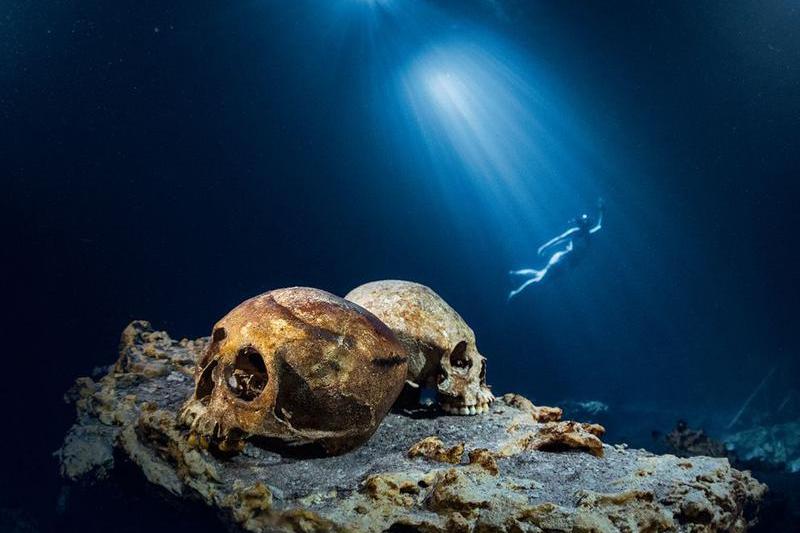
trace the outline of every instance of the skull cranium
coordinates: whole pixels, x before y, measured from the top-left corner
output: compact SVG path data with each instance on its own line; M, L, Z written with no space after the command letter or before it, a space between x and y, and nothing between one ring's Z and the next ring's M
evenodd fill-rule
M412 387L436 387L437 399L443 410L453 414L471 415L485 412L494 398L486 381L486 359L477 350L474 333L457 312L430 288L417 283L395 280L386 280L368 283L354 289L344 297L369 310L390 327L405 346L409 356L407 383Z
M407 370L407 357L403 348L390 329L361 307L321 290L297 287L271 291L241 303L215 325L209 346L196 367L195 392L183 408L181 418L203 440L224 451L239 449L246 438L258 438L289 445L318 444L328 453L341 453L368 439L390 408L402 389Z

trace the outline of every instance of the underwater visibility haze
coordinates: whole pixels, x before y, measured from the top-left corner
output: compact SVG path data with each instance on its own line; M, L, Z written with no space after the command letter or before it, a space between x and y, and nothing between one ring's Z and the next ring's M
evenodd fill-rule
M23 531L181 528L187 518L149 504L119 525L112 519L129 506L109 491L92 503L58 477L57 450L75 414L61 399L77 377L103 371L115 360L120 333L131 320L144 319L178 339L207 336L220 318L245 299L281 287L308 286L342 296L365 282L386 279L413 280L435 289L473 328L494 394L518 392L538 404L561 406L606 425L605 442L676 453L669 435L679 420L729 447L742 446L743 432L780 427L783 459L762 456L742 465L772 487L766 511L776 528L787 528L800 514L800 372L798 314L800 128L800 8L794 2L545 2L517 0L319 0L215 2L10 2L0 5L0 147L6 320L2 398L4 426L0 525Z

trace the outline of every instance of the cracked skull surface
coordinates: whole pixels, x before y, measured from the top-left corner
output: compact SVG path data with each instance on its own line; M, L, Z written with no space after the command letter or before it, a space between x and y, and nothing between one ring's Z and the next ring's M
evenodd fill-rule
M396 280L385 280L368 283L354 289L344 297L372 312L394 331L398 338L405 346L409 357L407 382L410 388L418 389L427 387L436 388L437 400L443 410L452 414L471 415L485 412L494 398L486 381L486 359L478 352L474 332L464 321L459 314L431 289L418 283Z
M270 291L245 301L231 311L214 326L210 342L195 371L195 392L182 409L181 420L192 429L192 438L223 451L238 450L248 438L266 444L295 445L318 444L329 454L342 453L366 441L389 410L402 389L407 372L407 358L404 348L389 328L373 315L359 306L326 292L310 288L297 287Z

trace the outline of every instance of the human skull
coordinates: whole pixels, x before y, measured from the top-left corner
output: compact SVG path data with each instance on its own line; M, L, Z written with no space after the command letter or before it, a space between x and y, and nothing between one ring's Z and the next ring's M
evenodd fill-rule
M471 415L485 412L494 398L486 381L486 359L477 350L474 332L464 321L459 314L431 289L418 283L395 280L385 280L364 284L350 291L344 298L371 311L395 332L398 338L405 346L409 356L407 381L411 387L436 387L438 402L443 410L452 414Z
M283 445L319 444L328 453L342 453L369 439L401 391L407 372L407 357L403 347L389 328L369 312L332 294L312 288L295 287L270 291L245 301L231 311L214 326L210 342L195 371L195 392L182 409L181 420L192 429L192 438L223 451L240 450L245 438Z

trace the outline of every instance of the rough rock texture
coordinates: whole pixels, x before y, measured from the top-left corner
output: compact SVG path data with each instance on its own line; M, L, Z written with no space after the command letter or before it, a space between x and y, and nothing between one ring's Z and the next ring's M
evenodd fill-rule
M700 455L714 457L727 457L725 446L723 444L710 436L702 429L696 429L690 428L686 422L681 420L671 432L667 434L664 440L670 451L676 455L683 457L691 457Z
M800 473L800 421L795 421L769 426L759 426L727 436L724 440L728 451L736 455L737 460L743 464L783 470L790 473Z
M175 418L179 408L191 391L193 366L208 340L177 342L143 322L134 322L123 332L120 358L109 374L97 382L82 377L68 396L77 406L78 418L59 453L64 477L90 481L113 474L115 458L126 457L142 471L147 479L179 498L198 499L218 509L232 524L249 531L706 531L744 531L753 519L766 488L747 473L732 469L725 458L659 456L600 443L601 426L559 421L552 410L541 410L519 395L505 395L483 418L448 416L430 410L388 415L370 441L350 453L334 457L300 457L247 445L241 454L219 459L191 440ZM537 412L548 422L536 422Z

